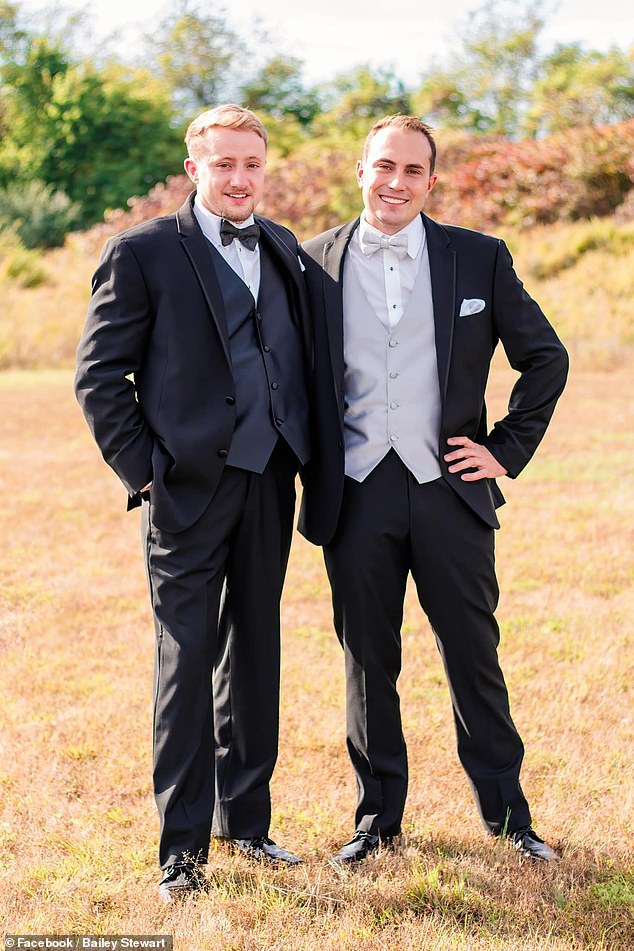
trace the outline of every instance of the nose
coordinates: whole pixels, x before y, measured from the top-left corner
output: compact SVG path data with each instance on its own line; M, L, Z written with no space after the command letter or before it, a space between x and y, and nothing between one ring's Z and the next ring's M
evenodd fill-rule
M402 189L402 185L400 175L402 174L398 171L394 171L393 175L391 179L388 183L389 187L394 190L398 190Z
M231 181L231 185L235 186L239 186L246 185L248 180L247 170L237 165L232 172Z

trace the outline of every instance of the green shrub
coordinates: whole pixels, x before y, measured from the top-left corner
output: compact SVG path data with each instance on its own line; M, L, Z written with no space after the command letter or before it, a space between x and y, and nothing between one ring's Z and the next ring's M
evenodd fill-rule
M14 227L0 229L0 279L8 279L25 288L31 288L36 287L46 282L48 277L47 271L43 265L41 254L37 250L25 248Z
M79 206L73 203L63 192L54 190L52 186L34 180L26 184L14 184L0 190L0 228L13 227L24 247L28 249L40 247L49 248L63 245L66 233L72 229L78 220L79 214Z

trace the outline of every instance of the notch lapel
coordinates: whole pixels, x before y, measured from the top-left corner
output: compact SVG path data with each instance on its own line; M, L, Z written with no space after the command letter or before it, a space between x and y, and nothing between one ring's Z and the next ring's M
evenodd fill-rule
M441 398L444 405L446 395L453 337L456 284L456 253L451 246L450 236L444 228L423 214L423 221L426 232L430 266L437 360Z
M288 273L300 295L305 293L305 286L301 275L301 271L298 258L277 234L270 224L268 220L255 215L254 219L259 224L268 248L271 252L279 261L283 265L284 269Z
M231 365L226 317L223 298L211 255L208 241L202 233L193 213L193 202L195 193L193 191L176 214L177 225L182 246L189 259L201 287L218 332L227 361Z
M345 224L337 233L333 239L324 245L322 262L323 274L324 310L329 350L337 401L341 419L343 420L344 410L344 359L343 322L343 278L344 256L351 237L359 222L359 218Z

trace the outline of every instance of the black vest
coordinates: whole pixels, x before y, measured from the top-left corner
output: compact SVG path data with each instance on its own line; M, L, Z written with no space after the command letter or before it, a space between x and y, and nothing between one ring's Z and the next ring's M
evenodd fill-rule
M285 282L263 239L260 243L260 285L257 307L249 289L217 250L210 244L213 260L224 302L236 399L236 424L227 459L227 465L262 473L281 434L301 464L307 462L310 453L306 364L303 351L301 329L293 320Z

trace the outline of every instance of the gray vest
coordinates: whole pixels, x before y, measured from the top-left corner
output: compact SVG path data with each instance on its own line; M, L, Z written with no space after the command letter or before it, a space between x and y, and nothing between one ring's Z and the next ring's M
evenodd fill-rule
M209 244L224 301L236 402L236 424L227 460L228 465L262 473L281 434L300 462L305 463L309 457L308 402L305 383L306 377L301 332L293 321L285 283L262 241L260 247L261 278L257 307L247 286L213 246Z
M344 320L345 404L344 427L346 475L361 483L393 447L420 484L441 476L438 454L441 416L441 403L436 354L434 321L428 255L424 254L408 305L399 323L390 332L383 324L369 303L354 267L344 268Z

